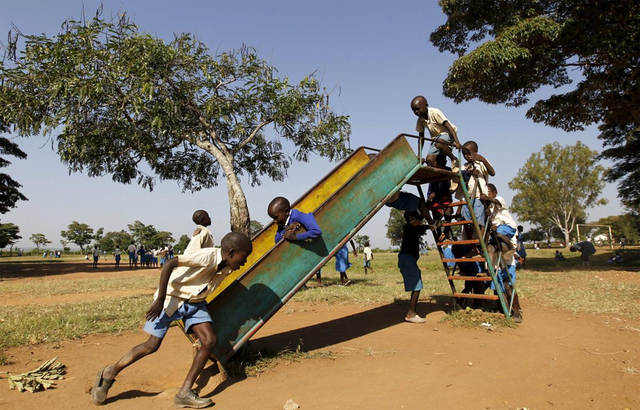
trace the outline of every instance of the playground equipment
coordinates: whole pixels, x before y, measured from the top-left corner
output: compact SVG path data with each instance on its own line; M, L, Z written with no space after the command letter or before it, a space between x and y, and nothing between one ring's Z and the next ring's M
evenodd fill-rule
M223 364L231 358L304 284L382 208L387 201L407 183L419 186L423 184L445 179L459 179L464 187L467 203L469 199L460 174L449 171L421 165L420 157L422 140L419 145L417 156L405 137L417 137L401 134L382 150L363 147L357 149L330 173L291 206L303 212L312 212L322 230L322 236L306 242L273 242L277 226L272 223L268 225L252 239L253 251L244 268L225 279L207 299L218 341L212 353L213 357ZM452 275L445 263L449 260L443 258L443 262L455 300L467 297L490 299L498 299L507 318L510 310L502 294L495 295L480 295L456 292L454 280L476 280L480 279ZM464 262L490 260L484 241L475 241L482 246L483 256L476 258L465 258ZM493 280L499 290L494 266L489 262L490 277L481 280ZM483 237L474 215L473 224L478 237ZM437 243L441 256L443 243ZM454 222L449 225L456 225L462 222Z

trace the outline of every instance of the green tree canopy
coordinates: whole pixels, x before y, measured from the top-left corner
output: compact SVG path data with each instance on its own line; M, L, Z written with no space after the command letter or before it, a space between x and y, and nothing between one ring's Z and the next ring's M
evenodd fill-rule
M18 226L12 223L5 223L0 225L0 249L6 248L4 247L9 246L13 246L16 242L23 238L19 234L20 230Z
M546 232L552 232L553 226L561 229L566 246L570 245L570 234L578 223L586 219L586 210L593 206L605 204L607 200L598 198L605 184L602 178L606 168L597 164L597 153L580 142L575 145L562 147L557 143L544 145L540 152L532 154L508 186L517 193L512 199L511 211L517 214L520 220L528 221L540 226Z
M151 243L154 242L154 237L158 234L158 230L152 225L147 225L137 220L130 224L127 225L131 237L137 244L141 244L147 247L151 246Z
M358 245L358 248L364 248L366 243L370 241L370 237L367 235L356 235L354 238L355 243Z
M180 237L177 244L174 247L176 253L183 253L189 243L191 238L188 235L184 234L180 236Z
M296 84L277 76L276 68L258 56L256 50L246 46L214 56L206 45L190 34L179 34L169 43L140 31L123 13L118 20L67 21L58 35L51 37L44 35L27 36L24 48L17 51L14 59L0 64L0 112L21 136L58 133L54 138L57 152L71 172L86 171L90 177L109 175L117 182L128 183L135 182L152 190L155 177L144 172L149 169L161 180L178 180L184 190L195 191L216 186L221 176L227 180L232 230L249 233L250 219L245 196L238 176L246 175L251 184L259 184L262 176L279 181L284 179L292 159L282 148L285 141L294 145L293 159L306 162L312 152L333 160L346 156L350 128L347 117L333 112L328 105L328 96L312 74Z
M386 236L389 239L392 246L400 246L402 240L403 232L403 227L406 222L404 216L404 212L393 208L390 211L388 222L385 225L387 229Z
M122 229L121 231L117 232L108 232L103 235L98 241L100 249L107 250L114 250L117 245L122 249L126 249L129 245L132 239L131 235Z
M24 201L29 200L18 190L23 186L5 173L0 173L0 214L6 213L11 209L16 207L16 203L21 200ZM12 163L4 158L4 156L10 155L20 159L24 159L28 157L23 151L19 149L18 145L10 141L6 138L0 136L0 168L4 168ZM0 119L0 132L6 132L7 129Z
M85 250L84 246L90 244L94 236L94 230L86 224L74 221L68 225L68 229L65 231L61 231L61 236L66 240L79 246L83 254Z
M45 246L52 243L51 241L47 239L45 235L41 233L34 233L36 234L32 234L29 240L35 244L38 249L42 246Z
M626 205L637 210L640 206L640 132L640 3L634 0L440 0L439 3L448 20L430 35L431 42L442 52L447 51L460 56L450 68L444 84L444 94L457 102L478 99L487 103L519 106L528 103L530 95L543 86L562 87L573 83L568 70L573 71L579 79L575 87L564 87L567 91L536 102L527 112L527 118L568 131L583 130L586 126L598 124L604 148L602 156L615 162L606 179L618 182L618 195Z
M593 224L602 225L610 225L611 227L613 236L616 241L623 237L629 242L638 242L640 239L640 215L631 213L627 213L625 214L605 217L598 220Z

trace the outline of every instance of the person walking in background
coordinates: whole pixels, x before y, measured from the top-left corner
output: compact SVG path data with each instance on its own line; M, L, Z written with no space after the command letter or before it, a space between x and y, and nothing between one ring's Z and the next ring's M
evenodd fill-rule
M114 251L115 268L118 269L119 269L120 265L121 255L121 251L118 245L117 245Z
M131 241L131 243L128 248L129 264L130 268L137 268L137 264L136 255L137 248L134 241Z
M373 255L372 251L370 247L369 248L370 244L368 241L364 243L365 246L363 250L363 260L364 272L365 276L367 273L367 269L371 270L371 273L374 273L374 269L371 266L371 260L373 259Z
M93 268L97 268L98 261L100 254L100 252L97 245L94 246L93 255Z

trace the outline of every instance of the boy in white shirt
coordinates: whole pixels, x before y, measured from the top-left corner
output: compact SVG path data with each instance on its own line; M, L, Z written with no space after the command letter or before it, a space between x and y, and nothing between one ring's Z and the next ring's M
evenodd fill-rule
M498 193L497 189L494 184L487 184L488 196L482 195L481 199L491 203L491 213L489 219L491 227L499 241L506 245L507 249L505 256L506 259L510 259L515 251L515 247L512 242L517 229L517 224L509 212L503 197L497 195Z
M217 337L212 326L212 321L207 306L206 298L228 274L244 265L252 250L251 240L244 234L232 232L226 235L221 242L221 248L205 248L188 255L181 255L168 261L162 268L159 286L153 303L146 313L147 321L143 329L150 335L147 341L134 347L115 364L106 366L99 371L91 393L93 404L104 405L109 390L119 373L138 360L157 351L171 323L176 320L183 320L186 333L194 333L201 343L201 347L195 355L190 369L174 400L174 406L181 408L203 408L214 404L210 399L200 398L191 388L206 364L217 341Z
M371 273L374 273L374 269L372 268L370 263L373 258L373 254L371 249L370 248L370 243L367 241L364 248L363 252L364 256L363 262L364 272L365 276L367 273L367 269L371 269Z

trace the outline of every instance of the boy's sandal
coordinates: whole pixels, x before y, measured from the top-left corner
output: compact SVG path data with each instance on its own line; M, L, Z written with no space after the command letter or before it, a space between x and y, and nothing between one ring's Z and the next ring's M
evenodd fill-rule
M96 405L103 405L106 400L108 392L111 387L115 381L115 379L107 379L102 376L107 366L106 366L99 371L98 370L97 376L91 393L92 399L91 397L92 402Z
M414 316L410 318L406 317L405 316L405 321L411 323L417 323L419 324L424 323L427 321L424 319L417 315Z

